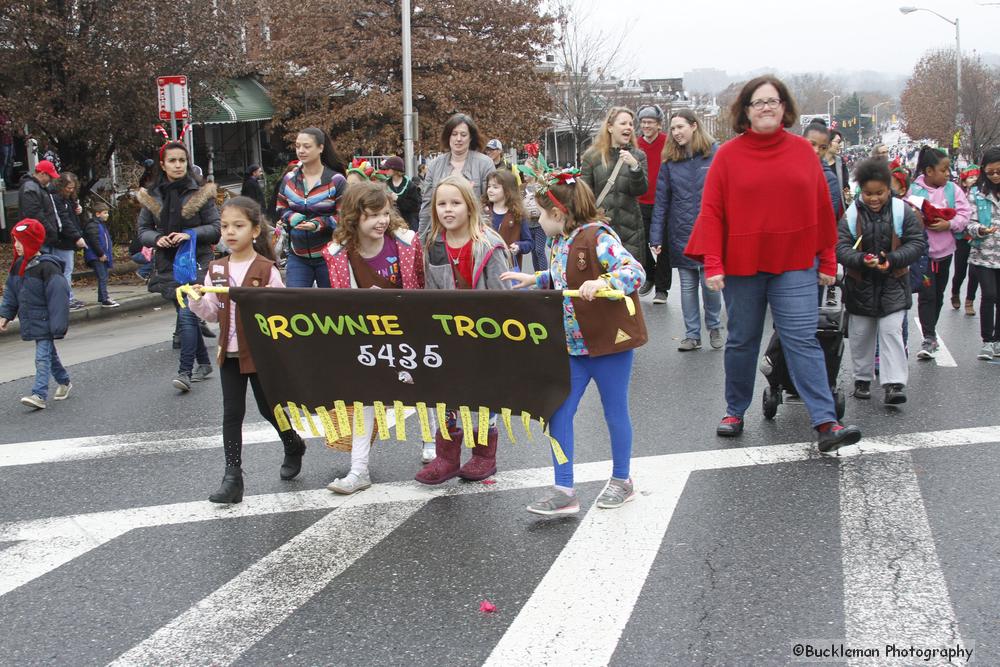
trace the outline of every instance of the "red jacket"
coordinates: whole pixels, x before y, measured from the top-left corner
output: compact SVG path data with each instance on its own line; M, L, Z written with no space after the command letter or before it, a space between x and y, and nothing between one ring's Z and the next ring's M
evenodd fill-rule
M654 205L657 185L658 172L663 161L662 154L667 137L664 132L660 132L655 140L651 143L647 142L645 138L640 134L637 140L637 145L645 154L647 158L648 184L647 192L638 198L639 204L645 204Z
M749 131L720 146L707 176L700 211L684 255L704 264L706 276L725 275L750 276L760 272L775 273L811 268L818 256L820 273L835 275L837 231L825 177L813 149L805 139L781 130L768 136Z

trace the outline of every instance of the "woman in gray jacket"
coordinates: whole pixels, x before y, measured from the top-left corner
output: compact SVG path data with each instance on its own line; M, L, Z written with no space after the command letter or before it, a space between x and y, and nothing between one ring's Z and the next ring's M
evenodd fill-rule
M451 116L444 126L441 137L441 147L444 152L432 160L427 167L427 172L422 184L422 201L419 217L419 228L421 237L426 238L431 219L430 204L434 190L438 183L449 176L454 175L463 177L470 182L477 197L482 198L486 190L487 177L496 170L493 160L479 151L482 146L478 128L472 118L464 114L458 113Z

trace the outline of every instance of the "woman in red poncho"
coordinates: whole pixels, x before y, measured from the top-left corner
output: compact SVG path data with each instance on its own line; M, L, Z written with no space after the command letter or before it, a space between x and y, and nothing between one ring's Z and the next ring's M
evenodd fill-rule
M720 147L706 179L701 210L684 254L704 264L708 288L725 292L729 331L725 355L727 414L717 429L717 435L731 437L742 434L745 412L753 398L754 382L766 310L769 304L793 381L819 434L819 450L827 454L861 439L857 426L843 427L837 420L822 350L817 339L816 284L833 285L836 271L835 248L837 233L826 180L810 143L784 130L797 121L797 110L785 84L770 75L747 82L731 109L734 130L739 136Z

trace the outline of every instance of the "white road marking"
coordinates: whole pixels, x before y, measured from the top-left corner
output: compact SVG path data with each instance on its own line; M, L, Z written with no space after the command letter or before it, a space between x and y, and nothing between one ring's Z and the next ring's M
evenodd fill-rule
M937 338L939 345L939 351L933 355L933 360L939 367L957 367L957 363L947 347L939 332ZM916 354L919 350L919 341L922 341L922 337L919 318L916 308L913 309L915 328L910 330L916 332L916 336L910 336L910 340L916 342L914 346L911 346L911 358L916 358Z
M591 509L485 662L486 667L502 667L508 665L608 665L641 592L689 474L662 470L654 477L647 468L643 477L650 486L649 493L617 510Z
M546 467L498 473L495 485L461 484L427 487L414 482L379 484L354 496L339 496L322 489L245 497L242 504L226 508L200 501L132 508L0 524L0 541L20 541L24 543L0 550L0 597L88 551L133 529L156 526L289 512L410 501L436 497L542 487L552 483L552 468ZM640 486L646 477L666 474L801 461L819 457L813 443L800 443L682 453L633 458L632 468ZM1000 425L870 438L840 452L841 457L1000 442ZM606 480L612 467L609 460L575 465L575 476L578 483Z
M293 538L261 559L111 663L114 667L175 664L190 665L228 665L270 632L422 507L427 499L414 501L343 508L327 515ZM359 525L366 526L361 533L354 529Z
M962 641L917 479L910 453L896 453L886 456L857 458L840 464L841 535L846 631L849 646L883 646L888 642L926 647L961 645ZM854 660L851 665L870 664L870 660Z

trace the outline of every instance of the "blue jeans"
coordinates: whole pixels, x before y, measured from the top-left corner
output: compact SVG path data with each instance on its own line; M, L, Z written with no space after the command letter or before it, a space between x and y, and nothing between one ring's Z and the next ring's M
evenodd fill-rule
M685 337L697 340L701 340L701 308L699 296L699 286L704 301L705 309L705 324L709 330L721 328L721 315L722 295L718 292L709 290L704 280L703 268L691 269L678 267L681 289L681 303L686 332Z
M97 288L97 298L100 303L110 300L107 287L109 273L107 265L103 262L97 261L92 261L87 263L93 270L96 276L98 285Z
M0 144L0 176L6 183L6 188L11 190L12 186L10 182L11 169L13 165L14 149L13 143L9 144Z
M623 352L592 358L588 356L570 356L570 393L566 400L554 413L550 422L550 433L559 443L569 461L560 465L553 459L556 485L571 488L573 484L574 429L573 422L579 403L592 378L597 384L610 436L613 463L612 476L624 480L629 479L632 444L632 428L628 403L628 395L633 359L633 350Z
M152 263L146 259L144 255L140 252L131 256L131 259L138 265L137 272L143 279L148 280L153 268Z
M54 252L59 259L64 263L64 276L69 286L69 295L70 301L74 301L75 297L72 287L72 277L75 261L76 250L71 250L55 249Z
M325 260L321 258L314 259L301 257L290 252L287 257L286 272L286 286L290 288L302 288L315 286L329 288L330 284L329 273Z
M724 292L728 316L728 335L725 354L725 391L728 416L742 417L753 399L754 384L766 311L769 304L793 383L809 412L813 426L837 421L833 396L830 388L823 351L817 339L818 311L815 300L818 271L812 269L777 274L759 273L752 276L726 276Z
M175 301L175 309L177 313L177 325L181 346L180 351L179 374L191 374L195 360L201 365L211 365L204 339L201 333L198 317L188 308L181 308Z
M49 339L36 340L35 361L36 371L35 382L31 393L47 400L50 375L56 380L57 384L64 385L69 384L70 380L69 374L60 361L53 339Z

